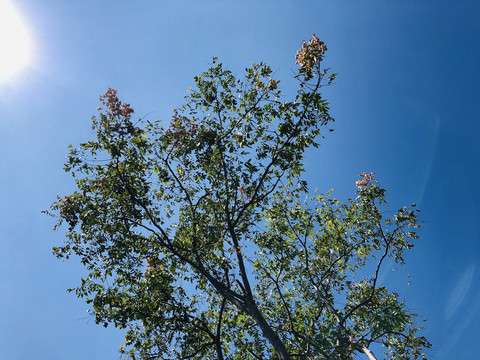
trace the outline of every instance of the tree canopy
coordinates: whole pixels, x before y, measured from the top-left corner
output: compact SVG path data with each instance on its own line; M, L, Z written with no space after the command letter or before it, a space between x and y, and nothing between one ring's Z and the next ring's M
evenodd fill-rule
M100 98L103 105L98 116L93 118L94 139L71 149L65 167L74 177L78 191L60 198L51 206L58 220L56 228L66 224L66 243L53 249L58 258L69 258L72 253L78 256L89 273L73 291L90 305L97 323L126 329L125 342L119 350L127 359L352 359L360 354L374 360L373 344L384 344L387 359L425 358L424 351L430 345L414 322L416 315L408 310L397 294L379 283L379 272L386 259L403 264L405 250L411 248L419 223L414 206L402 208L391 217L385 215L385 190L377 184L373 174L361 174L355 197L344 202L335 199L330 191L324 195L311 195L302 176L305 149L316 146L333 121L320 90L336 78L322 64L327 47L314 35L296 54L298 90L291 100L283 95L270 67L263 63L253 64L242 78L237 78L214 57L211 68L195 78L196 89L190 89L184 105L175 110L169 123L134 118L131 105L120 101L115 90L110 89Z

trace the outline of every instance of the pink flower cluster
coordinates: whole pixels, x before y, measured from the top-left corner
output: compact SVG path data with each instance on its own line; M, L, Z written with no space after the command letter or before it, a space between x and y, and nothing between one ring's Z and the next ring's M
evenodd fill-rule
M125 118L130 118L132 113L135 111L131 108L130 104L123 103L118 99L117 94L117 90L109 88L106 93L100 96L100 101L107 107L106 111L107 115L116 116L121 116ZM96 108L99 110L102 108Z
M360 188L366 188L369 182L374 181L375 183L379 182L375 178L374 172L369 173L365 173L365 172L358 175L363 178L362 179L355 182L355 185Z

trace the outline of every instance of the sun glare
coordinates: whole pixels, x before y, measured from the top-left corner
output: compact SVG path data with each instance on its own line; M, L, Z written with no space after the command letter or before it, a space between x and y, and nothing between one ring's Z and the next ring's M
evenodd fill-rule
M0 0L0 83L10 79L22 69L26 67L29 63L30 59L31 44L28 32L19 15L9 0Z

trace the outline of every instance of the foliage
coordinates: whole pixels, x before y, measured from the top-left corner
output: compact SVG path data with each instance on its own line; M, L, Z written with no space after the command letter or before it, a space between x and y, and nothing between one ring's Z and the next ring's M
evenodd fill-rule
M386 257L402 264L404 251L417 236L414 230L419 226L415 210L402 208L392 218L384 218L381 210L385 203L385 191L375 183L373 174L361 174L356 198L343 202L333 199L330 193L307 198L307 183L302 179L304 150L317 144L322 131L333 121L319 90L334 79L321 65L327 46L314 36L297 54L299 89L294 99L285 101L269 66L261 63L248 68L244 80L237 79L214 58L212 68L195 78L196 89L191 91L184 106L176 110L168 127L164 130L163 123L132 119L133 109L118 99L116 91L109 89L101 98L105 109L93 121L94 139L71 150L64 170L73 174L78 191L55 202L51 207L58 215L57 229L64 222L67 226L67 242L53 250L58 258L67 258L74 252L90 272L73 291L91 305L96 322L128 329L121 352L128 359L351 359L358 353L373 354L368 350L374 342L384 344L391 359L424 358L422 350L430 345L413 324L416 315L408 311L402 302L377 281L380 268ZM366 269L374 269L370 276L359 275Z

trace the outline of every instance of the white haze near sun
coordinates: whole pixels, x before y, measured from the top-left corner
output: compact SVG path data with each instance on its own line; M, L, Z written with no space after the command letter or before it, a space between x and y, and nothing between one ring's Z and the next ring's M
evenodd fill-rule
M11 81L21 70L28 66L31 60L31 40L27 28L23 23L21 17L10 1L6 0L0 0L0 84Z

